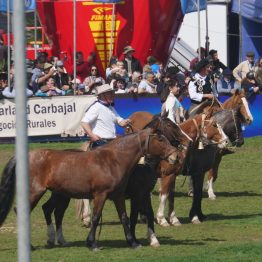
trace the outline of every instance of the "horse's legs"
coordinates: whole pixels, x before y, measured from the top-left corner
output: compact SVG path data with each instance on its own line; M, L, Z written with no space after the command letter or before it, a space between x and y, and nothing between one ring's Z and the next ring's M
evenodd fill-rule
M155 234L154 227L154 216L151 199L150 192L147 192L142 201L144 202L145 206L146 215L147 219L148 232L148 236L150 243L150 244L152 247L156 247L160 246L160 244Z
M169 223L174 226L181 226L181 224L175 213L175 209L174 204L175 194L173 190L169 193L168 199L169 205L169 210L168 215L169 219Z
M188 195L189 197L193 197L194 191L193 190L193 186L192 177L190 176L188 176Z
M168 215L169 219L169 223L172 225L176 226L180 226L181 224L178 218L176 217L174 204L175 194L175 189L176 175L173 175L172 184L170 186L170 191L168 196L169 208Z
M193 174L192 175L192 179L194 192L193 199L192 207L189 214L189 217L192 222L192 223L197 224L204 220L207 217L205 216L204 216L201 209L202 195L203 186L204 176L206 174L202 173L195 173Z
M222 159L222 155L223 154L220 153L216 154L216 158L212 167L208 172L207 189L208 195L211 200L215 200L216 196L214 193L213 188L213 181L214 183L217 178L218 174L218 171L219 165Z
M70 198L66 196L56 194L55 199L56 197L56 207L54 212L56 227L57 243L62 246L67 246L68 244L65 240L63 235L62 226L62 222L64 215L65 212L69 204L70 200Z
M131 196L130 203L130 231L132 236L137 243L139 243L137 239L136 240L135 231L138 219L139 209L138 205L139 205L138 201L136 196Z
M166 202L168 197L168 194L166 193L162 194L160 191L159 198L160 201L156 217L157 223L161 226L165 227L169 226L169 224L166 219L164 215L164 211Z
M90 227L91 223L92 212L91 209L91 200L87 199L82 199L83 203L83 218L82 216L83 223L85 227Z
M132 248L136 248L140 246L140 244L136 242L133 236L132 235L128 223L129 225L129 220L127 216L125 204L125 200L124 195L120 195L122 196L119 196L114 199L114 203L116 207L120 220L123 226L125 235L127 242Z
M93 209L92 222L91 226L90 231L87 238L86 243L89 248L93 250L98 250L98 246L96 242L95 236L96 234L96 230L99 223L104 205L106 200L107 194L105 193L100 193L94 196L94 205Z
M56 202L55 204L55 199L54 194L52 191L51 197L42 205L42 209L44 213L45 218L47 226L47 235L48 237L47 244L51 247L55 245L55 231L54 226L52 222L52 218L51 215L55 208Z

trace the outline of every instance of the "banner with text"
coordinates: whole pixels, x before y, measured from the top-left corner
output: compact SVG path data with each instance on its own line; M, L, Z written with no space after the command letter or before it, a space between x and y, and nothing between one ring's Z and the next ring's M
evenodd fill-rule
M28 100L27 111L28 120L27 118L28 135L31 136L58 135L69 135L73 136L78 135L83 135L83 131L80 126L80 122L86 109L95 101L96 97L94 96L66 96L64 97L38 98L31 98ZM0 137L15 137L16 127L16 113L15 100L3 99L5 100L0 100Z

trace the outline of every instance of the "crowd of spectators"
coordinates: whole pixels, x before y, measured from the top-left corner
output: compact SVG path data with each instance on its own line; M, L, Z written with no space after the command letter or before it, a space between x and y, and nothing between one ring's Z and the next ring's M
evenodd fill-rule
M170 92L168 83L174 79L179 82L180 90L176 96L181 100L183 95L187 94L187 88L188 84L195 72L196 65L199 61L198 55L191 61L189 71L181 72L175 65L164 70L162 63L153 56L148 56L145 64L143 67L140 61L134 56L135 50L132 46L126 46L123 51L123 59L121 60L116 56L112 56L105 71L105 76L101 75L96 64L96 56L94 52L90 53L86 60L82 51L76 52L76 79L74 79L74 68L68 65L66 59L61 60L57 57L48 58L47 52L40 52L33 64L33 67L27 74L28 85L26 90L27 96L38 96L42 97L51 96L72 95L95 94L96 87L108 83L115 89L116 94L128 93L144 95L150 93L157 93L160 97L162 104ZM237 89L245 89L248 98L254 94L258 93L262 85L262 57L255 64L255 59L254 52L251 51L246 54L247 59L232 70L222 63L219 59L217 50L211 49L207 55L205 50L202 46L198 51L201 59L208 58L212 65L212 70L211 77L214 89L218 95L231 95ZM0 98L12 98L15 96L14 83L14 67L11 62L10 77L10 86L8 86L7 63L6 48L0 38Z

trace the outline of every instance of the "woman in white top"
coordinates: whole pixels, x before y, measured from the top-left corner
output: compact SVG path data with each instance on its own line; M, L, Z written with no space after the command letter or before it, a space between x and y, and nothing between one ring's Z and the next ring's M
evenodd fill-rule
M184 109L182 105L179 101L176 96L179 95L180 88L177 80L172 80L172 81L168 83L168 87L170 91L170 92L164 104L163 105L164 110L167 115L167 119L168 118L173 122L177 124L179 124L184 121Z

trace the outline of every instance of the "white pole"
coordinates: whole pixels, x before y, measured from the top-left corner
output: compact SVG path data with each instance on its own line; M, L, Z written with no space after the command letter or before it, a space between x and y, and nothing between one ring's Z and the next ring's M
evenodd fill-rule
M37 57L37 42L36 44L37 40L37 20L36 9L35 7L34 14L34 48L35 60ZM43 42L42 45L44 44Z
M73 71L74 77L74 86L76 89L76 0L74 0L73 5L73 63L74 73ZM74 91L75 93L75 88Z
M201 54L200 49L201 45L201 41L200 36L201 38L200 33L201 33L200 28L200 2L201 1L197 0L197 4L198 20L198 51L199 49L198 54L199 62L201 59Z
M113 50L113 37L115 26L115 13L116 5L117 4L113 3L112 16L111 22L112 20L111 29L110 44L110 49L109 58L113 57L112 56Z
M15 87L16 95L15 99L16 107L16 159L17 162L16 167L16 199L17 213L18 235L18 262L30 262L30 232L29 197L28 161L28 141L27 134L26 93L26 78L25 55L25 22L24 1L18 0L13 0L13 22L14 44L15 79Z
M10 63L11 57L10 36L10 0L7 0L7 44L8 48L7 59L7 65L8 81L8 87L10 88L11 83L10 78L10 66L11 68Z
M208 55L209 51L209 37L208 22L208 7L207 0L206 1L206 41L205 45L206 51L206 56Z
M243 42L242 35L242 21L241 6L241 0L238 0L239 8L239 62L243 61L242 60L242 49L243 45L242 40Z

